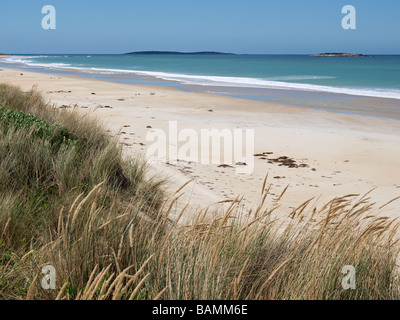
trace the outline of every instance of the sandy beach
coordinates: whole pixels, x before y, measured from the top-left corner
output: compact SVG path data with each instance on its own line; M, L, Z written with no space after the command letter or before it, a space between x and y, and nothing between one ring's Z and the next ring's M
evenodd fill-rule
M273 206L284 187L289 186L284 196L279 202L279 213L288 213L308 199L314 198L314 202L322 203L335 197L351 194L363 194L374 189L370 196L372 201L381 205L400 195L400 171L398 167L400 160L400 121L373 117L352 115L272 104L203 93L186 92L170 88L119 83L64 75L28 72L24 70L0 68L0 82L18 85L25 91L35 86L46 99L60 108L75 108L84 114L89 113L101 120L111 134L118 136L126 155L145 155L149 143L145 140L148 132L157 128L168 131L169 121L177 121L179 129L190 128L199 132L203 129L255 129L254 172L250 175L235 175L235 167L220 167L216 165L204 165L194 162L183 162L175 164L159 164L151 166L151 172L168 178L167 186L172 193L186 182L194 180L184 188L183 199L201 207L206 207L224 200L233 199L239 195L244 197L246 206L255 207L258 203L264 178L268 174L267 185L272 184L267 204ZM395 201L380 212L395 218L398 214L397 205ZM276 159L290 159L285 162Z

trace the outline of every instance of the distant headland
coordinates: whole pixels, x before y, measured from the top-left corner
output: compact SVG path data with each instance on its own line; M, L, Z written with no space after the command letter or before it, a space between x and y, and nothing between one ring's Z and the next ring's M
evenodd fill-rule
M344 53L319 53L321 54L309 55L312 57L369 57L369 55L360 54Z
M232 53L216 52L212 51L192 52L185 52L167 51L137 51L139 52L135 52L125 53L128 55L236 55Z
M4 53L0 53L0 56L9 56L9 55Z

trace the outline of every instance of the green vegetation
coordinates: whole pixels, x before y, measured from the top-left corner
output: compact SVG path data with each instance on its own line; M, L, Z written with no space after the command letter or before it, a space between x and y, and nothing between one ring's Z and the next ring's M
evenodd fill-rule
M34 116L30 114L27 114L21 111L17 111L9 109L0 108L0 120L4 135L7 135L8 130L18 130L24 128L30 130L32 130L31 135L34 137L38 137L44 139L49 142L51 146L55 146L59 147L63 144L73 143L76 139L72 138L66 129L61 128L59 125L55 124L49 125Z
M278 208L266 208L264 202L269 193L267 178L262 187L261 199L255 210L246 212L238 199L213 211L188 212L186 208L178 211L175 205L180 192L167 197L162 191L162 183L155 177L149 177L144 162L139 159L124 159L116 141L108 135L96 121L89 117L82 117L75 111L68 111L47 105L35 90L24 93L15 87L0 84L0 299L295 299L399 299L400 294L396 262L400 248L395 240L398 224L386 217L377 218L372 214L374 209L367 196L361 197L353 195L339 197L320 207L312 207L308 200L283 219L276 219L274 213ZM52 264L56 270L56 290L44 290L41 286L41 267ZM355 266L357 274L356 290L344 290L340 284L344 275L340 272L345 265ZM185 225L179 222L184 214L193 214L192 223Z

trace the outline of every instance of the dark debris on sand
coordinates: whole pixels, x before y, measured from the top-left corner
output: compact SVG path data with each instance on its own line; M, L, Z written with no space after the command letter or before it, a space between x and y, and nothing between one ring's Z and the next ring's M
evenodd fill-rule
M309 167L308 165L303 163L301 164L297 163L296 160L293 159L286 156L281 156L277 158L269 158L268 156L273 154L273 152L264 152L260 154L254 154L255 157L260 157L258 158L262 160L266 160L271 164L278 164L278 166L286 166L290 168L305 168Z

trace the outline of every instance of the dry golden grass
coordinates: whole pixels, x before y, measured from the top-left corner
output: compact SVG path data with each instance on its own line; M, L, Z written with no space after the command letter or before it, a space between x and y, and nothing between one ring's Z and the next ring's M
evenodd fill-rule
M269 195L268 179L264 181L259 202L252 211L245 211L239 198L214 211L208 210L197 211L190 224L181 224L178 219L186 213L186 208L173 215L179 217L176 221L169 218L184 186L168 199L164 197L158 180L146 178L145 164L136 160L122 161L121 151L93 120L80 118L73 112L60 111L46 105L36 92L22 93L17 88L0 85L0 105L30 113L50 124L59 123L78 139L85 142L78 153L74 145L66 146L55 153L48 150L43 139L32 137L32 130L24 128L6 132L0 131L0 255L0 299L112 300L177 299L398 299L400 295L396 261L399 253L397 238L398 221L379 216L379 208L375 208L367 196L349 195L336 198L320 207L313 207L308 200L286 216L276 215L276 207L266 208L265 201ZM56 271L56 290L44 290L41 286L41 267L52 264ZM344 276L340 271L346 264L356 268L356 290L344 290L340 284Z

